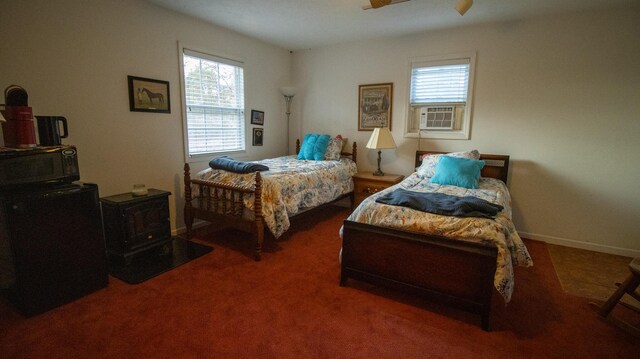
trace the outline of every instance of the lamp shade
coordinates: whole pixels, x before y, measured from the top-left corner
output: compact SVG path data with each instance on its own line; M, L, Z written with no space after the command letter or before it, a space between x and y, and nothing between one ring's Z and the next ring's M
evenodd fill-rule
M461 15L464 15L469 9L473 4L473 0L458 0L455 6L455 10Z
M386 126L381 128L375 128L366 146L367 148L372 149L387 149L396 148L396 145L390 131Z
M284 87L280 87L280 92L285 96L294 96L296 91L296 87L286 86Z

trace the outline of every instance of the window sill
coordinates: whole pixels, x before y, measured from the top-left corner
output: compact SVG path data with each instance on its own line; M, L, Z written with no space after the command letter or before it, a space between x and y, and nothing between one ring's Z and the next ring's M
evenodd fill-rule
M237 160L244 160L246 155L246 150L242 150L238 151L216 152L194 155L192 155L187 158L187 163L194 163L207 162L216 157L227 156L232 156Z
M404 134L404 138L425 139L435 139L458 140L469 140L469 134L462 131L427 131L423 130L419 136L418 132L407 132Z

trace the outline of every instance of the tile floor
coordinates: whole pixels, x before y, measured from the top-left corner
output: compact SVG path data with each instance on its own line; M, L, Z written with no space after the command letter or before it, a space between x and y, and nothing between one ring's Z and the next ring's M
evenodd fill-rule
M547 244L559 281L566 292L579 296L605 302L617 288L616 284L624 281L630 273L628 265L633 258L561 246ZM629 296L625 294L623 301L633 306L640 307L639 303Z

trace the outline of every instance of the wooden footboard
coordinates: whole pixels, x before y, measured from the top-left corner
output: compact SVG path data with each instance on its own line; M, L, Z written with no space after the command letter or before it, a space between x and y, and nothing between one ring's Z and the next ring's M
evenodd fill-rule
M497 249L476 244L448 239L440 237L407 232L348 221L344 221L340 285L345 286L348 278L352 278L416 293L437 301L456 306L481 316L481 322L483 330L489 330L489 324L494 277L496 266Z
M260 172L255 172L255 182L252 186L244 187L217 182L197 179L191 179L189 163L184 164L184 190L185 196L184 217L187 239L191 239L194 219L201 219L212 223L218 228L234 228L248 232L252 234L255 242L254 257L256 261L261 260L262 246L264 239L265 224L263 219L261 198L262 188L262 180ZM251 219L247 219L245 214L250 209L244 205L243 196L250 193L254 194L253 215ZM355 163L357 156L357 145L353 141L352 153L341 153L345 156L351 156ZM337 200L350 196L352 208L355 202L353 191L340 197ZM198 196L194 197L192 190L192 185L198 186ZM300 148L300 141L296 139L296 154Z
M233 227L253 234L255 240L254 259L258 262L261 258L262 244L264 240L264 223L262 215L261 190L262 182L260 172L255 172L255 184L250 187L245 187L210 181L190 178L190 166L186 163L184 167L185 197L184 218L185 222L187 239L191 239L193 220L196 218L208 221L220 228ZM243 196L248 193L254 193L254 200L253 219L248 219L243 216L247 208L244 203ZM191 185L197 185L199 194L196 198L192 197Z

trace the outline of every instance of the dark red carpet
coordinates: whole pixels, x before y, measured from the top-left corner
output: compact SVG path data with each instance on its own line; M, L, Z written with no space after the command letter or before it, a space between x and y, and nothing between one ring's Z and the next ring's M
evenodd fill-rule
M24 319L3 299L0 303L0 358L237 358L435 358L442 357L465 358L636 358L640 350L640 341L598 318L585 299L563 293L555 274L545 243L526 241L536 265L531 268L517 268L516 287L511 304L505 305L495 293L491 333L480 330L478 317L410 296L349 280L347 288L339 287L339 228L348 211L337 207L329 208L296 220L291 230L278 242L268 238L262 262L251 260L251 244L246 234L230 231L217 233L204 229L198 231L198 238L214 246L213 252L138 285L130 285L111 277L108 288L34 318Z

